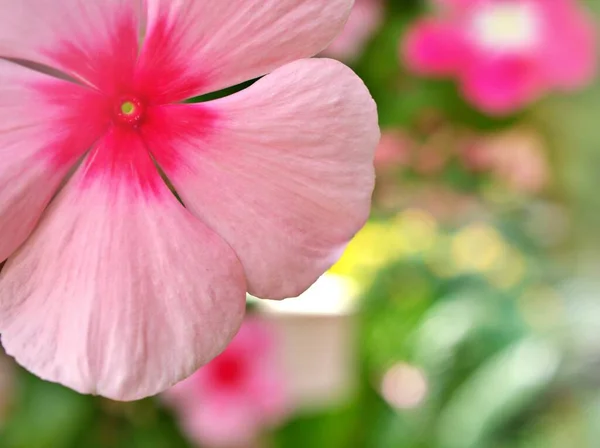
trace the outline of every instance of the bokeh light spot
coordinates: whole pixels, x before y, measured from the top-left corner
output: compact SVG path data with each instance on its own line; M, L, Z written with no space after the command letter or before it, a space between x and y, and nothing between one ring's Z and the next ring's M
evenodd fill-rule
M428 382L422 370L414 366L404 363L399 363L390 368L385 374L381 383L381 393L384 399L393 407L399 409L410 409L418 407L425 400L428 390Z

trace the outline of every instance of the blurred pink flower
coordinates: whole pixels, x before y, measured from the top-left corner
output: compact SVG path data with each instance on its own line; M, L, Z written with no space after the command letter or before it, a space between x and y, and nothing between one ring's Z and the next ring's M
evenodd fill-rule
M350 14L353 0L0 0L0 262L8 259L0 275L0 331L5 350L31 372L84 393L98 394L117 400L135 400L164 391L220 354L239 328L246 310L246 291L261 298L276 299L300 295L329 268L369 216L374 180L373 156L379 137L376 106L363 82L345 65L329 59L311 59L336 37ZM218 100L191 104L184 100L260 77L250 88ZM181 203L163 179L167 176L181 199Z
M202 445L217 447L232 447L247 446L265 428L278 423L287 414L288 406L287 391L284 380L283 368L276 356L276 339L266 323L255 318L248 318L235 338L224 352L190 378L178 384L164 394L165 401L172 406L179 417L183 428L190 438Z
M350 61L355 59L359 56L368 40L377 29L382 21L384 8L381 0L356 0L351 14L342 32L322 54L341 60Z
M460 158L464 167L469 171L475 173L483 173L492 169L493 163L492 152L484 150L485 146L482 142L483 138L479 136L472 136L464 141L462 146L460 149Z
M468 167L475 171L489 170L496 177L514 190L529 193L536 193L543 189L548 183L550 176L550 169L543 140L538 134L533 131L522 129L515 129L483 137L468 145L463 155L463 159Z
M403 54L410 69L419 74L457 78L467 99L486 112L493 114L505 114L518 110L552 89L570 90L583 86L593 78L596 70L595 30L591 19L575 0L436 0L442 10L439 15L418 21L407 34L403 43Z
M417 147L412 160L412 168L417 173L424 176L429 176L438 174L445 169L451 155L449 149L452 142L450 140L446 141L439 138L443 133L440 132L428 136L427 140Z
M428 183L430 184L419 186L413 189L405 189L404 196L402 199L402 209L413 208L424 210L433 216L436 220L448 223L462 222L476 216L482 212L482 208L476 196L459 192L442 185Z
M383 132L375 154L375 168L379 174L385 173L393 171L399 167L409 165L414 146L414 142L411 136L403 130L397 129L389 130Z

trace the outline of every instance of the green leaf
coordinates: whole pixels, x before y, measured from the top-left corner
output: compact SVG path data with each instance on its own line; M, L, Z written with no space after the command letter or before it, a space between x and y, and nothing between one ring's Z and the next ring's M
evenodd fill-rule
M441 414L437 432L440 448L473 448L486 446L486 438L495 430L529 405L552 380L559 366L559 355L556 350L545 342L534 338L528 338L508 348L483 365L480 369L459 388Z

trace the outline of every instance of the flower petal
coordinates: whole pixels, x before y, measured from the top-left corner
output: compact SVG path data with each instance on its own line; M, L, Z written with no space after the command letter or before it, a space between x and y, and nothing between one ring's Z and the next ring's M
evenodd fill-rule
M560 88L568 90L579 88L593 80L597 71L598 61L596 31L596 26L590 16L586 15L580 4L571 0L556 0L549 2L538 0L545 15L546 23L546 42L540 52L541 63L551 83Z
M178 415L186 433L203 446L246 446L263 429L280 421L288 412L285 377L277 355L275 339L278 335L270 328L268 323L249 317L244 322L237 335L222 354L191 377L168 390L164 395L165 401L171 405ZM237 370L232 378L230 373L232 367Z
M469 48L465 40L461 29L457 27L452 23L444 20L432 19L417 21L408 32L403 42L402 54L408 67L416 73L423 75L429 75L442 76L451 75L457 72L468 58Z
M312 59L294 62L272 73L242 92L210 103L162 107L150 112L147 128L142 131L147 145L178 191L187 207L217 232L233 247L243 264L251 294L266 298L282 298L299 295L336 261L345 245L362 226L369 215L371 196L374 182L373 165L374 151L379 139L376 107L364 84L350 69L335 61L324 59Z
M496 115L505 115L516 111L530 102L538 99L546 85L536 65L526 58L512 57L491 57L473 61L465 67L463 75L463 90L466 97L477 106L488 113Z
M114 399L133 400L157 393L190 375L222 350L239 328L245 309L245 288L243 271L233 251L213 232L193 217L179 204L163 182L137 136L113 129L99 144L53 203L32 236L7 263L0 276L0 331L5 349L21 364L42 378L58 382L84 393L96 393Z
M71 168L84 153L102 134L105 124L100 113L103 107L103 100L98 94L83 87L44 75L0 59L0 166L0 262L6 259L30 234L50 200Z
M197 400L196 407L191 409L181 417L181 424L187 436L196 441L199 446L216 447L245 447L252 446L252 441L259 435L262 428L259 412L254 403L244 401L238 396L230 396L228 397L216 397L208 401Z
M100 89L111 89L126 80L130 82L138 52L139 28L138 22L141 12L141 0L104 0L100 1L80 0L9 0L0 2L0 58L11 58L22 59L39 63L61 70Z
M141 70L138 80L144 90L162 98L166 102L179 100L231 86L263 75L291 61L315 55L326 47L342 29L350 13L353 0L232 0L225 1L204 0L147 0L149 10L147 39L141 58Z
M359 57L368 41L373 34L379 27L384 17L384 5L382 0L356 0L350 16L342 32L326 49L322 54L335 59L344 60L353 60Z

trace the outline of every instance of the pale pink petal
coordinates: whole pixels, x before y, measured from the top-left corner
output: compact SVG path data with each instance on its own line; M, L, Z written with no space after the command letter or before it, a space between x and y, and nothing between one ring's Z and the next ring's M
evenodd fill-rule
M267 356L257 367L251 379L249 390L249 396L252 397L251 401L256 404L256 409L260 409L262 426L271 426L280 423L288 414L291 406L289 392L285 381L286 377L282 367L277 359L269 359Z
M141 71L137 80L145 89L164 101L175 101L234 85L263 75L291 61L315 55L326 47L341 30L350 13L353 0L151 0L147 0L149 12L147 40L141 59Z
M1 0L0 4L0 58L12 58L23 59L44 64L66 72L72 76L84 80L100 89L114 89L123 83L130 82L138 51L139 27L139 17L141 10L141 0L104 0L100 1L82 0Z
M99 95L80 86L44 75L0 59L0 251L0 262L6 259L30 234L42 213L70 169L84 153L101 135L106 125L102 118L103 100Z
M590 82L596 74L598 58L596 39L596 27L590 14L581 9L580 4L571 0L554 0L550 2L539 0L546 20L546 37L544 46L540 50L540 61L550 82L559 87L567 89L573 89L581 87Z
M164 184L138 136L114 129L99 143L51 206L30 238L8 261L0 276L0 331L5 349L22 365L42 378L61 383L83 393L93 393L120 400L132 400L155 394L190 375L220 352L239 328L245 309L245 287L242 268L231 249L214 233L185 210Z
M335 61L324 59L296 61L265 77L246 90L229 97L209 103L158 108L150 113L144 135L148 146L177 189L187 207L223 237L233 248L244 265L250 293L265 298L281 298L299 295L335 262L342 248L363 225L369 214L374 179L373 157L379 138L376 107L364 84L350 69Z
M371 36L377 29L383 19L384 7L381 0L356 0L350 16L342 32L327 48L322 54L326 56L342 60L350 60L355 59L359 56L365 45Z
M407 66L417 74L443 76L455 74L469 58L469 49L459 28L453 23L441 20L428 19L417 22L408 32L403 42L402 55Z
M532 101L537 100L543 91L545 85L537 66L529 60L516 57L489 57L472 61L464 70L462 82L462 87L466 98L488 113L498 115L502 115L514 112Z
M250 446L262 428L260 420L260 414L252 403L242 399L238 401L234 395L206 401L198 401L197 405L182 417L181 423L186 434L202 446L217 448L245 448Z

